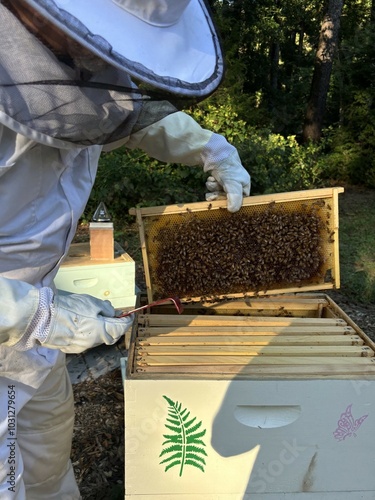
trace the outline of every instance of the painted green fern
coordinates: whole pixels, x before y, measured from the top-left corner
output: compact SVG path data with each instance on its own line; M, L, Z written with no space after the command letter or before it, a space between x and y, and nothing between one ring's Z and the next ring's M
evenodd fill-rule
M206 429L201 430L202 422L197 422L195 417L191 418L190 413L186 408L182 410L182 404L171 400L168 396L163 396L168 403L168 414L166 426L173 433L162 435L166 439L162 444L163 448L158 458L166 456L159 464L165 464L165 472L175 466L179 466L179 476L182 476L185 465L190 465L199 469L203 472L206 464L204 456L208 456L204 448L206 446L201 438L206 434Z

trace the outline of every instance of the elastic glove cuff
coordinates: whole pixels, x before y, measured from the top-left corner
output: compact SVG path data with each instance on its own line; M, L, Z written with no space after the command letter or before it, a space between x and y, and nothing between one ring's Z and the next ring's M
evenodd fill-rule
M31 349L38 341L42 343L47 338L51 322L51 318L53 314L53 307L52 303L53 297L53 289L46 287L44 287L39 290L39 301L38 308L30 324L22 338L14 345L14 348L19 351L23 351Z
M54 313L52 318L50 330L47 337L42 344L46 347L57 348L66 353L79 353L96 346L103 344L112 345L123 335L131 325L134 317L116 318L114 309L109 301L103 301L88 295L74 294L65 296L55 296L54 303Z

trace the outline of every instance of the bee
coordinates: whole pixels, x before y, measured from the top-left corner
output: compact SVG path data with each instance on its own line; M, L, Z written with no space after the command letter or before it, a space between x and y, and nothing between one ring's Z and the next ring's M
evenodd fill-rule
M325 201L323 200L316 200L312 205L312 206L323 207L325 206Z

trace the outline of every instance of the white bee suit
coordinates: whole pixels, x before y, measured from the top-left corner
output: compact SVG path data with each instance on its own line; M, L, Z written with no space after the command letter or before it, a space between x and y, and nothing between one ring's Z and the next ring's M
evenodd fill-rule
M0 451L0 499L5 500L56 500L60 499L73 500L81 498L76 483L70 460L70 456L73 424L73 402L71 386L66 374L65 357L61 352L38 348L33 352L25 353L17 358L18 366L26 364L34 356L36 364L44 368L44 381L38 389L4 377L0 377L0 396L1 400L0 413L1 426L0 439L1 444ZM16 423L13 428L14 414L7 403L14 394L16 405Z
M35 142L0 124L0 196L1 202L0 239L0 280L1 301L0 360L0 498L13 500L72 499L80 498L69 461L73 418L73 404L71 387L67 377L64 354L56 349L50 349L40 346L21 352L7 345L18 339L20 335L16 333L16 338L10 340L13 323L25 322L16 332L22 332L38 308L37 288L51 286L60 260L66 252L75 231L77 222L85 205L95 176L97 161L102 147L60 149ZM14 413L17 413L15 434L11 435ZM26 294L29 290L28 283L36 286L35 292ZM24 482L28 487L28 493L26 498ZM14 409L9 403L15 401ZM3 285L11 283L12 287Z
M74 85L75 74L72 68L61 62L20 24L0 2L0 185L0 500L74 500L80 498L69 459L73 424L73 408L72 391L65 364L65 352L80 352L99 343L114 343L126 329L112 314L109 304L98 304L90 297L74 300L54 296L53 280L74 236L79 218L84 210L94 182L102 144L109 144L108 149L123 144L130 148L139 148L160 160L201 166L213 176L210 191L224 190L228 197L228 210L235 211L240 208L243 195L249 195L251 178L241 164L237 152L223 137L203 129L191 118L167 104L134 101L120 89L94 91L94 87ZM134 86L125 73L110 67L102 80L122 85L133 96ZM93 316L81 319L81 325L88 323L90 335L79 336L82 332L74 326L76 318L87 313L85 302L92 308Z
M61 338L47 338L45 342L53 349L37 345L26 351L16 350L41 306L39 290L53 286L53 279L74 235L78 220L85 206L94 181L101 146L70 147L56 140L37 137L45 143L34 141L5 126L0 124L0 196L2 203L0 223L0 316L2 320L0 328L0 352L1 374L0 390L1 426L0 498L18 500L58 500L79 498L69 460L73 418L73 405L70 385L67 379L64 354L55 348L61 346ZM249 194L250 178L237 159L236 152L222 137L204 130L184 113L174 113L163 120L131 136L127 143L129 147L139 147L166 161L174 158L187 164L202 163L222 181L227 178L227 192L235 205L234 210L240 207L242 192ZM8 489L10 442L7 408L8 389L14 385L18 417L17 428L17 471L15 483L16 495ZM24 480L28 490L25 498ZM17 125L8 121L15 130Z

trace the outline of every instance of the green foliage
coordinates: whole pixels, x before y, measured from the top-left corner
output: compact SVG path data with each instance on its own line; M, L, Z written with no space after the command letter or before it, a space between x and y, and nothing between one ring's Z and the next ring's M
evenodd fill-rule
M360 145L352 140L348 140L343 142L338 142L334 147L331 152L327 153L322 161L324 161L326 166L325 171L325 178L334 180L335 179L341 182L352 184L361 184L370 186L371 182L371 178L366 176L366 171L370 171L369 164ZM336 135L335 139L345 136L345 130L341 134Z
M309 189L319 186L322 173L322 164L319 160L321 156L323 145L300 145L297 141L295 136L284 137L266 130L260 131L251 129L246 141L238 145L239 152L243 163L252 176L252 193L257 194Z
M371 88L353 93L353 102L346 107L344 117L343 124L339 127L328 127L325 132L329 146L325 159L327 166L325 172L325 176L335 179L339 179L352 184L357 184L372 188L375 188L375 110L374 105L375 99L375 95Z
M233 97L233 103L240 102L247 98L248 105L245 115L238 113L248 124L272 128L273 132L282 132L286 134L293 134L300 129L310 88L315 45L318 37L320 27L322 3L317 0L288 0L281 2L266 0L260 3L249 0L235 2L228 0L213 1L215 16L222 36L227 70L223 85L227 93Z
M85 211L85 217L89 220L100 201L104 202L113 218L120 221L127 217L128 211L131 207L146 206L153 206L200 201L204 199L204 190L205 176L201 168L161 163L150 158L145 154L138 151L130 151L122 148L111 152L102 154L99 164L98 173L90 199Z
M242 161L252 176L252 194L314 188L332 182L349 182L375 187L375 116L374 65L375 55L374 32L370 1L346 3L341 21L340 40L338 54L333 70L327 102L324 137L319 145L300 145L296 137L300 133L310 88L315 51L319 35L323 3L316 0L288 0L281 2L244 0L240 2L225 0L210 0L222 38L227 69L223 84L211 97L187 110L203 127L221 134L238 147ZM204 199L206 175L198 168L158 162L139 151L120 150L102 155L94 188L84 216L89 219L100 201L104 201L115 219L123 221L131 207L200 201ZM277 58L271 58L272 48L278 53ZM275 81L270 77L274 71Z
M348 188L339 198L340 210L340 258L341 280L341 291L352 300L366 304L375 302L375 258L374 254L375 234L372 229L375 225L375 191L360 188L352 189Z
M230 143L245 141L247 134L247 125L245 120L241 119L237 110L238 102L236 104L233 97L228 94L219 93L213 98L209 99L186 111L189 114L204 128L225 136Z
M163 449L158 457L166 457L159 464L165 464L165 472L175 466L179 466L179 476L182 476L185 465L192 466L204 472L204 466L206 465L205 458L207 454L204 448L206 446L201 438L206 434L206 430L201 428L203 422L197 422L196 417L190 418L190 412L185 408L183 409L181 403L172 401L169 397L163 396L168 403L168 417L165 426L173 434L164 434L165 441L163 443Z

